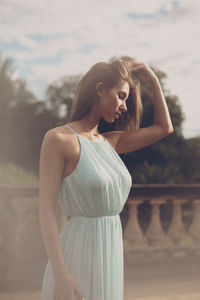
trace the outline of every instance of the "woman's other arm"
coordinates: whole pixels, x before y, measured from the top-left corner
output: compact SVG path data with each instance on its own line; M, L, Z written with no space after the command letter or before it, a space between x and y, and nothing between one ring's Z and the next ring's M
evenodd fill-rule
M64 168L65 165L63 136L53 128L45 134L41 148L39 168L40 172L39 185L39 216L41 231L48 257L51 263L52 269L54 274L53 299L68 300L74 300L75 294L76 292L78 299L82 299L82 294L76 282L69 272L65 263L60 243L59 232L56 216L57 203L58 199L60 183Z
M61 177L63 172L64 164L64 155L62 149L62 137L52 129L45 134L42 144L40 153L39 172L39 216L41 231L47 253L49 259L51 263L54 274L60 274L58 273L68 272L64 260L60 244L59 235L59 230L56 218L56 213L59 189Z

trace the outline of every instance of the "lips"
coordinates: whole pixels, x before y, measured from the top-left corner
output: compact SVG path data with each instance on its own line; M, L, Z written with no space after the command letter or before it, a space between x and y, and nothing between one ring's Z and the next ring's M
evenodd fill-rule
M116 113L117 117L119 118L121 115L121 113L117 112Z

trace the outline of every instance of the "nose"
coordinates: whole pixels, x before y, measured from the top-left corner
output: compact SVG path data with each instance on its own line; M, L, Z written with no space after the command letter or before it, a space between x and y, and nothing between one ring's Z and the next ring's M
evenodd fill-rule
M127 111L127 107L125 102L124 100L120 106L120 109L125 112Z

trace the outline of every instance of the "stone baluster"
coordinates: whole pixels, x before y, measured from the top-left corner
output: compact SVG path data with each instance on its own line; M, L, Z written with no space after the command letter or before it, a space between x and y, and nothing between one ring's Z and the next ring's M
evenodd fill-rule
M160 211L159 209L161 204L164 204L166 200L163 198L159 198L154 198L150 200L149 201L152 206L151 217L150 225L149 226L146 232L146 237L148 242L150 246L155 246L162 245L164 241L165 237L165 235L161 224L160 215Z
M138 247L144 241L144 237L138 221L138 208L139 204L143 202L143 199L135 198L136 197L132 198L130 197L127 204L128 204L129 208L129 214L128 221L126 227L124 231L124 249L125 253L126 253L130 252L133 248Z
M194 215L191 226L190 227L188 231L188 232L192 237L195 243L200 243L200 199L194 199L193 201L192 199L193 207L193 211Z
M181 198L172 198L173 208L173 215L171 224L167 233L168 236L171 237L172 241L173 241L174 245L178 245L184 240L185 236L185 230L184 225L182 221L182 216L181 207L184 202L186 202L186 200Z

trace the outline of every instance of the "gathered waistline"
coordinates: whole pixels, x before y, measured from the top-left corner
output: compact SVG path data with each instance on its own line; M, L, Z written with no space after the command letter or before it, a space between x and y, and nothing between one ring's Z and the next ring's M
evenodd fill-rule
M68 216L68 219L75 218L81 218L92 219L107 218L114 218L119 217L119 214L115 214L117 215L110 215L96 216L86 216L78 215L72 216Z

